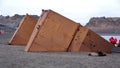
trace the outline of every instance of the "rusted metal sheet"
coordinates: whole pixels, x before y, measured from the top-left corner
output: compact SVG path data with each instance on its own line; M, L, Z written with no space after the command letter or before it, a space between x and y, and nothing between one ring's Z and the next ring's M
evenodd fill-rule
M9 42L10 45L26 45L27 44L32 33L37 22L37 21L38 20L33 17L27 14L22 20L15 32L10 41Z
M104 39L100 36L94 32L87 28L83 27L79 27L79 29L76 34L73 41L72 42L70 46L69 51L82 52L97 52L101 51L102 52L111 53L112 47L113 49L113 44L109 43L108 41Z
M31 51L35 52L38 51L36 52L41 51L67 51L70 44L79 26L81 26L81 25L61 15L51 10L43 10L43 14L42 12L41 19L40 17L36 26L36 28L33 33L29 41L25 50L26 51ZM40 25L40 29L39 27Z

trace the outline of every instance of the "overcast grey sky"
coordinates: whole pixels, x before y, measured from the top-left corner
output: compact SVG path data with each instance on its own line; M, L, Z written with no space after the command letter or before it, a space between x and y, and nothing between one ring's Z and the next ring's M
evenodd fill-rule
M41 14L41 10L44 9L50 9L59 13L75 21L75 22L79 22L83 25L84 25L88 22L91 17L99 17L103 16L108 17L120 17L120 0L0 0L0 15L4 15L4 16L8 15L13 16L14 14L18 14L22 15L27 13L30 14L39 15Z

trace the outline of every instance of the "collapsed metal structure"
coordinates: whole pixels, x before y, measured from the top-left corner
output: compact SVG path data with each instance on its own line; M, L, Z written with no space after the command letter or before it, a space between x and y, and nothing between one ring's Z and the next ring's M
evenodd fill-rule
M37 22L37 21L38 20L33 17L27 14L26 15L22 20L15 32L10 41L9 42L10 45L27 45L27 44L32 33Z
M25 49L25 51L32 52L48 51L49 52L68 52L66 51L75 52L97 52L101 51L102 52L111 53L112 47L113 49L113 44L110 43L91 30L63 16L51 10L43 10L42 13L37 22L36 21L36 20L31 22L31 19L27 19L28 23L25 22L26 19L25 17L21 23L25 23L27 24L21 25L19 27L14 34L10 42L10 44L13 44L18 45L23 44L27 45ZM28 40L26 41L24 41L23 38L26 39ZM20 34L21 36L18 38L17 38ZM29 26L31 28L26 28ZM11 43L13 42L18 42L16 43ZM34 24L29 24L32 23L33 23L34 21ZM27 16L28 16L27 14L26 18Z

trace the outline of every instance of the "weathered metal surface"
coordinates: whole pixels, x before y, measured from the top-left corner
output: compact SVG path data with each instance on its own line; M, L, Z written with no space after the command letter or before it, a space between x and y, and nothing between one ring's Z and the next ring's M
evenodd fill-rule
M80 27L75 36L75 37L70 46L69 51L84 52L100 52L101 51L102 52L111 53L111 51L113 47L113 45L106 40L104 39L100 36L94 32L89 29L84 27Z
M16 30L14 34L9 42L10 45L26 45L27 44L32 33L37 22L37 19L36 19L32 17L27 14L22 20L20 24Z
M37 26L29 41L30 41L27 46L25 50L26 51L35 51L33 52L38 51L67 51L68 48L76 32L76 31L80 25L81 24L76 23L73 21L55 12L51 10L44 10L40 19L39 18L38 26ZM40 27L41 28L37 28L39 25Z

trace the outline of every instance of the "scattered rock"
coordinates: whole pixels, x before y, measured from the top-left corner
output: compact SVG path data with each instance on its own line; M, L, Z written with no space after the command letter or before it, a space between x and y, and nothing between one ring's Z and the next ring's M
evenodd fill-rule
M88 56L106 56L106 54L102 52L91 52L93 53L89 53Z

